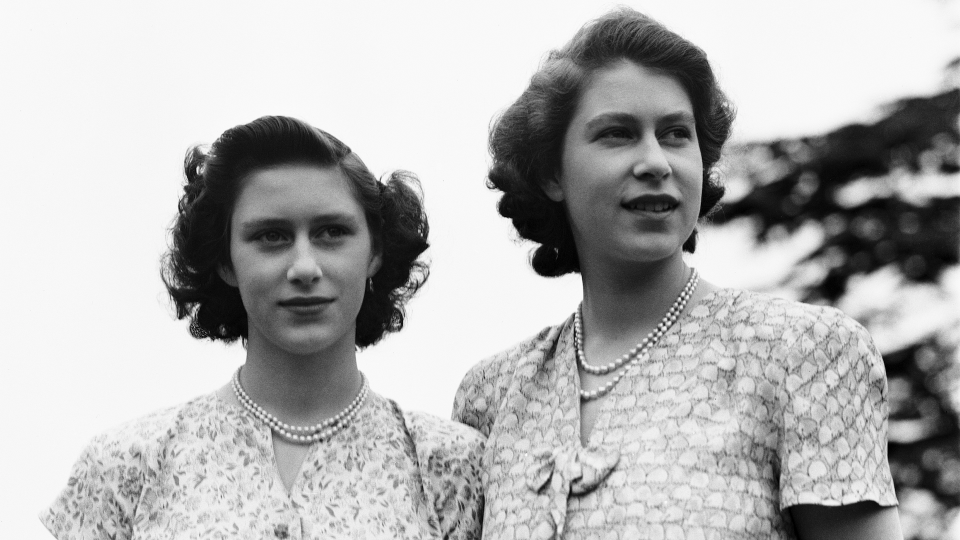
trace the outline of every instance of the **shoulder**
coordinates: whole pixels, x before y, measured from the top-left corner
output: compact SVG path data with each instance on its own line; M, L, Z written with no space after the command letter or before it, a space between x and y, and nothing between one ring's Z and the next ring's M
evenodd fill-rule
M560 335L565 327L570 324L572 316L559 325L550 326L511 347L484 359L470 369L463 379L455 396L453 418L487 433L492 422L492 417L515 377L519 366L523 364L536 353L547 356L556 348Z
M439 459L478 460L482 452L485 439L483 435L475 429L463 424L418 411L403 411L404 420L417 448L418 453L432 461Z
M216 407L216 395L208 394L184 403L162 409L124 423L97 436L88 444L87 451L122 457L123 455L138 456L153 454L166 445L182 431L203 418L209 418L210 414Z
M93 438L73 465L67 484L50 507L41 514L41 520L56 538L85 538L93 534L91 527L104 531L108 537L128 538L133 517L145 487L151 484L162 471L167 448L184 426L214 406L215 397L211 395L155 412L116 427Z
M217 399L212 393L181 404L156 411L99 434L90 441L75 464L70 479L83 475L88 476L94 481L108 483L112 480L121 480L129 484L133 479L128 477L133 475L142 480L146 477L155 474L162 468L167 451L183 434L192 430L201 419L209 419L212 411L216 408ZM124 479L114 478L120 474Z
M508 348L482 360L468 371L461 385L461 391L467 386L481 384L496 379L509 378L526 356L533 352L553 349L556 345L560 334L569 321L546 327L536 334Z
M481 462L485 438L476 430L468 426L421 412L403 412L404 421L414 444L425 493L435 513L443 538L462 540L478 540L480 536L483 504L481 475L482 471Z
M722 289L716 293L714 302L727 308L736 320L750 320L756 322L758 318L767 319L768 323L777 322L781 324L805 320L813 321L819 318L846 317L840 310L829 306L809 304L776 296L771 294L737 289Z
M884 506L897 504L886 454L887 439L888 390L883 359L868 332L860 323L836 308L793 301L759 293L737 291L712 310L717 316L721 335L726 335L738 355L737 365L742 367L743 384L737 387L747 394L755 391L750 378L758 378L769 384L756 390L760 396L771 396L772 411L758 406L776 426L776 457L779 468L780 510L799 504L833 506L871 500Z
M808 304L754 292L736 291L727 293L727 310L717 309L717 320L732 341L741 343L740 349L764 351L763 356L776 362L782 369L784 387L788 400L812 391L812 396L821 398L832 389L846 388L861 394L868 394L880 402L886 393L886 375L882 357L868 331L856 320L834 307Z
M718 323L734 330L734 337L769 339L774 338L784 341L808 346L812 343L828 343L833 346L852 344L861 347L872 341L866 329L859 323L838 309L830 306L809 304L778 297L768 294L741 290L727 289L719 292L716 301L718 305L715 316Z

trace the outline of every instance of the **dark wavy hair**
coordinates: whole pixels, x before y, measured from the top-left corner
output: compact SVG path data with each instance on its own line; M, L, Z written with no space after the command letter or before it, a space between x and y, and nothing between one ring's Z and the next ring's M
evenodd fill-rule
M686 91L692 103L703 166L703 192L699 216L706 217L714 210L725 192L715 168L730 132L735 113L733 106L720 89L705 53L699 48L652 19L629 8L620 8L588 23L561 49L550 52L520 97L492 123L489 139L492 164L488 174L487 187L504 192L498 204L499 213L512 221L520 237L539 243L530 262L538 274L551 277L580 271L580 264L564 205L548 198L541 187L544 180L551 178L559 171L564 138L581 96L596 71L619 61L628 60L674 77ZM685 251L694 252L698 235L696 228L682 246Z
M429 230L418 179L410 172L395 172L384 182L379 182L355 153L337 138L300 120L279 116L267 116L225 131L209 148L194 145L186 154L184 165L186 181L173 226L171 246L162 263L161 275L180 319L190 318L190 333L196 338L229 341L248 338L247 316L238 290L224 282L217 272L220 265L230 265L230 221L242 179L260 169L286 164L303 164L337 168L349 179L356 199L363 209L375 249L381 254L382 263L363 299L356 321L356 345L361 348L375 343L387 333L400 330L404 322L404 305L425 282L429 274L427 264L418 258L428 247L427 237Z

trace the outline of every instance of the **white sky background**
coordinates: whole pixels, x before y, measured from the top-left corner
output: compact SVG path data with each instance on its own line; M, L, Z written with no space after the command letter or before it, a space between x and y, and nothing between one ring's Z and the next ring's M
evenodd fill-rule
M565 42L583 23L613 7L613 2L515 1L500 2L207 2L9 2L0 9L0 137L3 300L0 411L4 432L0 452L0 538L44 538L35 514L55 497L83 445L94 435L121 422L222 386L245 355L241 347L194 341L173 314L158 276L158 264L181 189L183 153L190 144L212 142L224 129L269 113L296 116L335 134L353 148L377 175L399 167L417 172L423 183L431 226L432 276L427 286L409 306L406 330L361 353L361 366L375 390L408 407L447 416L458 381L474 362L562 319L574 309L581 293L575 276L552 281L535 276L526 263L530 246L516 244L509 223L495 213L496 196L484 187L489 119L518 96L545 53ZM821 132L848 122L874 118L879 105L902 96L938 92L944 64L960 51L958 3L932 0L681 1L628 1L706 49L739 112L735 137L743 140ZM697 261L707 278L726 286L734 275L722 259Z

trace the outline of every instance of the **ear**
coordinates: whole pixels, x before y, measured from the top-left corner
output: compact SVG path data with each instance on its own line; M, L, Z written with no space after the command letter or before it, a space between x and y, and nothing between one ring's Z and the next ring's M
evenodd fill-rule
M234 287L238 287L238 282L235 274L233 270L225 265L219 265L217 268L217 272L220 278L226 283L230 286Z
M370 278L374 276L378 272L381 267L382 263L382 256L380 251L376 251L378 252L373 253L368 264L367 273L367 277Z
M550 200L558 203L564 201L564 194L558 178L555 174L553 177L547 178L542 178L540 182L540 187Z

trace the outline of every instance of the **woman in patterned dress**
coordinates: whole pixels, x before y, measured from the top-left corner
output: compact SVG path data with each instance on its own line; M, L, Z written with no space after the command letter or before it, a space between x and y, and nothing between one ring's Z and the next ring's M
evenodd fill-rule
M427 223L414 176L398 172L381 184L347 146L327 133L290 117L265 117L225 131L208 151L192 147L185 160L186 181L163 274L179 318L188 318L195 338L244 342L247 359L232 381L213 393L126 424L94 439L75 465L66 488L40 519L58 539L331 539L478 539L480 522L479 463L483 437L466 426L422 414L402 412L395 403L372 392L356 365L356 351L403 327L403 306L427 278L427 267L417 258L427 247Z
M481 362L466 375L455 400L454 417L488 435L484 457L484 539L732 539L736 538L899 539L901 534L886 450L886 380L881 358L866 330L836 309L802 304L707 283L685 264L682 253L696 248L696 223L716 206L723 192L713 173L734 115L702 50L642 14L622 8L584 26L565 47L550 54L519 99L492 125L490 186L503 192L498 208L523 237L538 243L531 264L544 277L580 272L584 298L576 313L518 345Z

